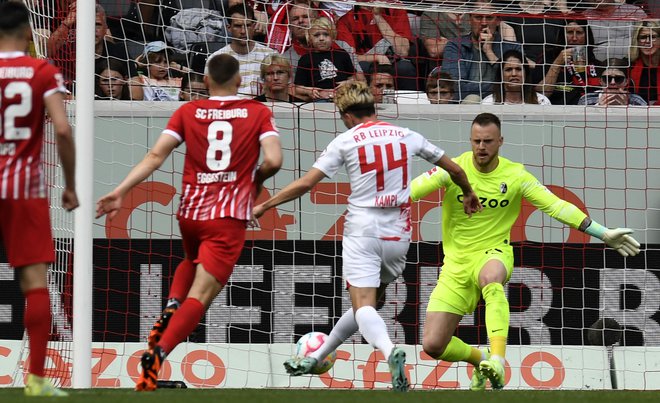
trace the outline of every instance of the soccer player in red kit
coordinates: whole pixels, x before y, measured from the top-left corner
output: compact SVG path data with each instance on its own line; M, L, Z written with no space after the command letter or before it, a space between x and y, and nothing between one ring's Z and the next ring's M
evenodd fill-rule
M136 185L152 174L179 144L186 142L181 201L177 214L185 252L185 260L195 265L194 279L186 298L173 315L161 338L155 346L143 354L141 362L142 373L136 386L137 391L151 391L157 388L157 374L166 356L195 329L205 311L227 282L243 248L247 224L256 198L264 181L278 171L282 163L282 155L278 132L271 111L260 102L236 97L241 81L238 61L230 55L220 54L208 59L205 80L211 95L209 99L186 103L175 112L157 142L144 158L113 191L97 202L97 218L107 213L112 220L120 209L124 196ZM264 151L262 161L258 166L260 149Z
M0 5L0 118L2 122L0 134L0 240L5 249L10 265L18 270L20 286L26 300L24 323L29 339L30 357L25 392L29 396L67 396L65 392L54 387L44 376L44 365L51 324L50 300L47 285L47 272L49 263L53 262L55 255L50 223L49 208L41 157L42 146L44 139L43 127L46 109L55 128L57 145L64 173L65 187L62 196L62 206L70 212L78 206L74 182L75 160L75 148L63 101L64 88L62 77L58 70L45 60L35 59L26 55L31 37L28 9L21 3L10 2Z

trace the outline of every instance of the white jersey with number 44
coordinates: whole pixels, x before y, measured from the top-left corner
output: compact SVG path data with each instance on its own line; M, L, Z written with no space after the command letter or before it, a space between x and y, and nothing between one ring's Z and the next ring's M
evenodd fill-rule
M327 147L313 165L331 179L341 167L345 166L348 174L352 193L348 198L349 210L344 230L344 235L377 237L382 239L403 240L410 240L410 188L412 156L416 155L434 164L444 155L444 151L431 143L422 135L406 128L379 121L374 121L358 125L336 137Z

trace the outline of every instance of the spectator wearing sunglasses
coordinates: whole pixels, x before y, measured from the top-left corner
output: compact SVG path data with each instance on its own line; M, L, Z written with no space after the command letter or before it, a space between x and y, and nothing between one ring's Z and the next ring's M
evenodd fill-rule
M588 93L579 99L578 105L587 105L610 106L621 105L642 106L646 106L647 102L641 97L628 91L628 87L629 81L624 67L617 67L610 65L611 66L604 70L600 77L602 89L598 91Z

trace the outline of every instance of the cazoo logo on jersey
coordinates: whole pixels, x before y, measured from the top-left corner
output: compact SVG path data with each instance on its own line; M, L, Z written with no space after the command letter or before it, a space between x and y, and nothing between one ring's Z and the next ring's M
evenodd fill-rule
M505 207L509 205L509 200L507 199L500 200L494 199L489 199L485 197L479 197L480 203L485 207L494 208L501 207ZM458 194L457 199L459 203L463 203L463 195L459 195Z

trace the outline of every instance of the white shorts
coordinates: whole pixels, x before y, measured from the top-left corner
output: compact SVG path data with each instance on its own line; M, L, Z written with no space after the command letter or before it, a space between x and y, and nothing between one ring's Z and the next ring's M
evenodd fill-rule
M409 247L410 241L393 241L370 237L364 237L344 236L342 241L343 277L350 286L378 288L381 283L388 284L400 276L405 267L406 257Z

